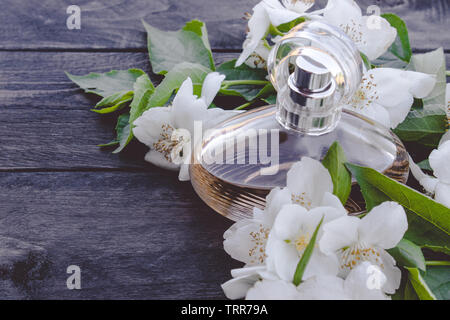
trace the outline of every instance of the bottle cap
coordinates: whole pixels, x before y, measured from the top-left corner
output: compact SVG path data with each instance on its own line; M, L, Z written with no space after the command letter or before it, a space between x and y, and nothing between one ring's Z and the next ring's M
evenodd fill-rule
M282 38L274 47L269 55L268 64L269 76L277 92L277 119L285 127L304 133L312 135L320 135L332 131L336 126L340 118L342 106L348 103L360 85L363 72L362 60L358 50L351 39L339 29L319 20L313 20L298 25Z

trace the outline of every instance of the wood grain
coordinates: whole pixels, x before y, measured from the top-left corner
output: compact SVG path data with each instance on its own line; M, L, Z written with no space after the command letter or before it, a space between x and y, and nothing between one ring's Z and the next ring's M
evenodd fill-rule
M230 278L229 269L240 266L226 255L222 248L223 233L232 223L215 213L198 199L189 183L178 183L176 174L155 170L145 172L92 172L0 173L0 234L22 240L47 249L51 265L47 275L43 280L30 280L21 288L0 280L0 291L21 298L96 298L138 298L143 299L224 298L219 285ZM82 290L69 291L66 287L66 268L72 264L80 266L82 273Z
M66 9L73 1L47 0L33 0L29 1L3 0L0 12L0 48L5 49L144 49L146 45L145 33L141 23L141 18L153 25L165 30L179 29L187 21L197 18L206 22L210 36L212 47L216 49L240 50L245 36L246 21L242 19L245 12L249 12L259 0L209 0L205 1L191 0L105 0L99 1L81 0L77 2L81 9L81 30L68 30L66 26ZM358 0L364 12L368 5L378 5L382 13L391 12L398 14L406 21L409 28L413 47L417 49L433 49L441 46L450 49L449 16L449 0ZM326 1L318 0L316 7L320 9Z
M67 79L64 70L79 75L94 71L104 72L114 69L140 68L150 73L142 19L162 29L175 30L191 19L198 18L206 22L214 50L236 53L215 53L216 63L236 57L245 36L246 21L240 18L259 0L128 0L76 1L82 10L82 30L66 29L66 7L74 2L67 0L35 0L25 1L3 0L0 12L0 106L2 124L0 128L0 235L17 239L45 249L49 264L43 278L23 277L18 281L8 273L8 279L0 281L0 299L36 298L45 299L142 299L225 298L219 285L230 278L229 270L241 265L228 257L222 248L222 234L232 223L209 209L195 194L189 183L179 183L176 174L155 168L142 160L147 148L137 143L118 156L95 146L113 138L113 117L94 114L89 111L98 99L92 95L86 95ZM363 10L370 4L378 4L383 12L395 12L405 19L409 27L413 47L418 51L432 49L441 46L449 50L449 4L447 0L422 1L418 0L360 0ZM82 290L67 290L66 285L66 267L73 264L82 268ZM446 63L450 66L450 53Z
M111 169L142 168L152 167L142 160L147 148L136 143L119 156L111 154L111 150L98 148L97 145L112 140L114 136L115 117L96 114L88 110L99 100L95 96L85 94L65 76L64 71L80 75L93 71L104 72L114 69L124 69L136 67L149 72L149 65L146 53L117 52L113 53L59 52L0 52L0 110L2 114L2 124L0 128L0 170L43 169L67 169L71 170L93 168ZM217 64L232 58L237 54L214 53ZM447 62L450 66L450 55L447 53Z
M0 52L0 111L2 115L2 126L0 126L0 170L17 169L69 169L73 170L91 168L142 168L151 166L142 161L147 148L136 143L119 156L111 154L111 149L101 149L96 145L111 141L114 137L115 116L101 115L89 111L99 99L93 95L87 95L67 78L64 71L80 75L90 72L105 72L115 69L141 68L149 73L150 68L147 53L132 53L34 52ZM232 58L237 54L216 53L215 57L217 64Z

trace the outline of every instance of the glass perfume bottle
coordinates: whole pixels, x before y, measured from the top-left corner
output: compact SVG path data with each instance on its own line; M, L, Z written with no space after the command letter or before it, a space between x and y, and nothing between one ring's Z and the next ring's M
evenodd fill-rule
M400 140L388 129L365 117L343 109L357 91L362 79L363 65L359 52L349 38L340 30L321 21L308 21L296 27L280 40L271 51L268 61L269 76L277 92L277 104L254 109L228 119L204 134L202 141L195 145L190 170L191 181L195 190L202 200L219 213L233 220L251 217L254 207L264 208L266 195L273 187L286 187L286 175L291 166L305 156L322 160L332 143L337 140L343 148L349 162L373 168L405 184L410 170L406 151ZM352 193L346 207L353 214L364 210L357 186L354 182Z

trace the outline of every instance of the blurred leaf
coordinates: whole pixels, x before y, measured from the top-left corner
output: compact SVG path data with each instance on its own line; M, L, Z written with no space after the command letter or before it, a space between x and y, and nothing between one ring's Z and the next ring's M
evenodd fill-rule
M221 94L226 95L239 96L243 98L248 102L257 98L263 98L275 92L274 88L267 80L267 71L263 69L251 68L244 64L238 67L235 67L236 60L231 60L220 65L216 71L226 76L226 81L241 80L255 80L265 82L267 84L257 85L235 85L225 89L223 87L220 91Z
M211 50L205 46L205 37L202 33L206 30L200 21L189 21L183 29L176 31L162 31L142 21L147 33L149 56L153 72L160 74L165 74L180 63L187 62L199 64L204 66L212 70L215 68L212 56Z
M433 293L436 298L440 300L450 300L450 266L428 266L426 272L421 272L421 276L427 284L429 288Z
M351 190L351 174L345 166L345 164L347 161L344 151L337 141L332 144L323 160L322 159L322 164L327 168L329 172L333 182L333 194L339 198L343 205L345 205L350 194Z
M394 133L403 141L416 141L427 146L437 147L442 136L446 132L447 124L447 120L445 112L437 109L431 110L414 110L410 111L406 119L394 129Z
M75 83L87 93L93 93L101 96L105 98L110 97L120 92L128 92L133 90L133 86L137 78L146 73L139 69L130 69L128 70L115 70L105 73L92 73L82 76L78 76L72 75L66 72L66 75Z
M321 226L323 221L323 217L322 217L314 232L299 261L295 272L293 282L295 286L298 286L302 281L303 275L305 270L314 250L315 245L318 232Z
M211 70L201 65L184 62L177 65L169 72L168 72L163 80L156 88L154 93L150 99L146 109L158 106L164 106L171 97L174 91L178 89L187 78L190 77L193 83L194 89L194 94L200 96L203 82L206 76Z
M398 265L405 267L411 267L420 269L424 271L426 270L425 261L421 248L410 241L406 239L402 239L397 245L396 247L388 250L389 254L394 258Z
M434 294L428 286L417 268L407 268L409 267L405 268L409 271L409 279L417 295L420 299L421 300L436 300L436 298Z
M117 123L115 128L116 132L116 139L108 143L104 144L98 145L100 147L104 147L116 145L121 141L123 134L124 136L124 131L125 127L129 126L129 113L124 113L118 117ZM125 133L126 135L128 131L128 129L127 129Z
M132 140L133 136L132 130L133 126L133 122L143 113L149 101L149 100L155 89L148 75L144 74L135 81L134 88L134 96L132 101L130 105L129 124L128 126L124 127L121 136L119 140L119 147L112 153L118 153L122 151L128 144Z
M443 205L420 193L409 187L391 179L371 168L362 167L351 164L347 164L347 168L351 171L353 175L357 180L367 204L367 210L370 211L374 205L378 205L381 199L394 201L400 204L404 207L432 224L449 235L450 229L450 209Z

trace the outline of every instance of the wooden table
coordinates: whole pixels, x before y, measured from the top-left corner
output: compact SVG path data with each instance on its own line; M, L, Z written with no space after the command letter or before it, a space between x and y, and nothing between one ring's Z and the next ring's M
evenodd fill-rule
M219 285L230 278L229 269L240 266L223 251L222 234L232 223L212 211L197 197L189 183L179 183L176 174L161 170L142 161L147 148L135 143L119 156L98 148L97 144L107 142L113 137L113 118L98 115L88 111L98 99L86 95L67 79L63 71L81 75L92 71L101 72L135 67L150 71L144 30L141 19L162 29L175 30L191 19L197 18L206 22L217 63L238 55L245 33L245 21L241 18L258 0L106 0L100 1L2 0L0 19L0 235L11 239L0 238L0 298L87 299L174 299L191 298L212 299L225 298ZM376 2L384 12L395 12L407 21L413 46L418 53L441 46L450 51L449 16L450 5L448 0L373 0L360 2L363 7ZM82 290L68 290L66 286L66 268L70 265L79 265L82 273ZM74 3L81 7L81 30L67 30L66 25L66 7Z

